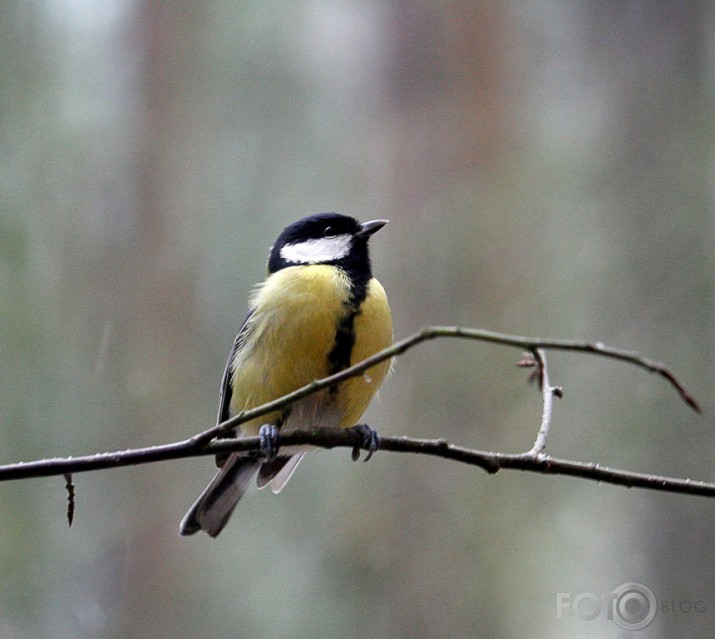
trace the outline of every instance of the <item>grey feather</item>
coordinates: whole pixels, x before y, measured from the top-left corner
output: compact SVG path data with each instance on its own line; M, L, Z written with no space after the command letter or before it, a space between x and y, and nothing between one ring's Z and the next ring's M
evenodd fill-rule
M211 481L188 511L181 522L179 531L181 535L190 535L203 530L213 537L217 536L225 526L238 502L250 485L261 464L260 460L254 460L232 454Z

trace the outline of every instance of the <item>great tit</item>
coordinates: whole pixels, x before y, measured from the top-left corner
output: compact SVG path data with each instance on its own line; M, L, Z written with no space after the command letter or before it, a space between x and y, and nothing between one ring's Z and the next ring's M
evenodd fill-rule
M393 337L391 313L384 288L372 274L367 241L388 222L380 219L362 223L351 217L335 213L322 213L303 218L286 227L270 249L266 279L252 294L249 311L235 340L224 372L219 399L218 424L243 411L278 398L311 382L342 370L391 345ZM221 532L238 502L255 476L259 488L270 484L274 494L282 489L305 454L305 450L291 450L270 458L233 454L217 457L218 472L191 507L180 524L180 535L191 535L202 529L214 538ZM347 428L355 426L388 373L390 362L386 361L369 369L364 375L350 379L298 401L283 409L240 425L238 436L275 435L279 429L312 428Z

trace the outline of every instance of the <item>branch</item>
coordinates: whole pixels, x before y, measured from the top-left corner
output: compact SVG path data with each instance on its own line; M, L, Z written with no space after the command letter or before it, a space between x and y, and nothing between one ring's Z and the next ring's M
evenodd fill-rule
M683 400L699 414L701 408L674 374L664 365L645 358L634 352L608 347L599 342L582 342L573 340L545 339L516 336L479 329L434 326L425 328L360 362L331 376L315 381L282 397L252 409L244 411L220 424L194 436L191 441L196 445L202 445L218 436L231 432L241 424L280 409L295 401L350 378L358 376L373 366L403 353L422 342L438 338L462 338L514 347L534 353L538 350L557 350L582 352L626 362L661 376L673 386Z
M443 439L432 440L403 437L387 437L381 436L378 450L428 455L480 467L491 475L502 469L514 469L552 475L568 475L621 486L643 488L666 492L715 497L715 483L625 471L596 464L527 453L511 454L484 451L457 446ZM78 457L47 459L0 466L0 481L61 475L150 463L159 461L232 452L254 453L260 450L259 437L217 440L201 448L192 447L190 440L158 446ZM279 446L307 445L325 448L364 448L362 435L352 430L314 429L286 432L279 435Z
M535 456L542 454L546 446L546 440L549 433L551 420L553 409L553 397L562 397L562 389L559 387L552 387L550 383L545 355L542 349L535 349L531 356L523 359L517 364L520 366L536 366L537 369L535 374L538 379L542 394L543 408L541 425L534 444L528 454Z
M440 337L464 338L515 347L529 351L534 360L521 362L536 367L543 394L543 410L540 430L531 451L519 454L495 453L460 447L443 440L428 440L403 437L380 437L379 450L430 455L481 467L489 473L508 468L547 474L569 475L617 485L704 496L715 496L715 483L696 481L612 469L595 464L543 456L551 419L553 396L561 397L561 388L550 386L544 350L578 351L621 360L662 376L675 388L685 402L698 412L700 407L672 372L663 365L644 358L635 353L611 348L595 343L520 337L474 329L439 327L428 327L361 362L332 376L316 381L281 398L237 415L225 422L185 440L164 445L77 457L46 459L0 466L0 481L69 474L227 452L243 452L254 455L261 450L259 437L214 440L219 436L227 434L240 424L279 409L301 398L360 374L377 364L405 352L421 342ZM352 449L365 447L362 434L352 429L338 430L313 429L308 431L298 430L279 434L279 446L309 445L326 448L347 447ZM74 504L73 488L68 487L72 508Z

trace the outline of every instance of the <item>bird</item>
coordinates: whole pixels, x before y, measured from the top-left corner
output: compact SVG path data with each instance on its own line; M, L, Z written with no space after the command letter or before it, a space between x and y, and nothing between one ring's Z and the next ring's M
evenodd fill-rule
M285 227L269 250L266 279L252 293L247 314L233 344L222 379L217 424L223 423L234 415L280 397L323 377L339 372L393 344L392 316L385 290L372 273L368 244L373 235L387 224L389 220L377 219L361 223L353 217L331 212L306 216ZM260 436L262 454L226 454L216 456L218 471L180 522L180 535L190 535L202 530L214 538L223 530L241 497L254 480L260 489L268 485L277 494L291 477L305 454L305 449L276 450L278 432L301 428L357 428L372 451L378 447L376 431L357 423L391 369L389 360L369 368L364 374L329 387L273 412L242 424L230 436Z

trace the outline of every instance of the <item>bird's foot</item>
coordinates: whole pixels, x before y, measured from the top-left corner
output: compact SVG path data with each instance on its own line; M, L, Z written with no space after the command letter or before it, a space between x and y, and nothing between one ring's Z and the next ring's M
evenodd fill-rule
M361 438L361 445L353 448L352 453L352 457L353 461L357 461L360 456L360 451L363 447L367 450L367 454L364 460L366 462L370 459L375 451L379 449L380 441L379 436L377 432L369 426L365 424L358 424L352 428Z
M260 449L260 453L264 460L269 462L275 460L278 454L279 446L278 442L279 428L272 424L264 424L259 428Z

